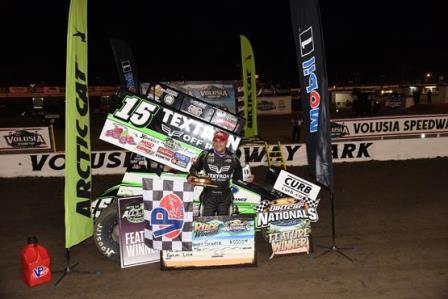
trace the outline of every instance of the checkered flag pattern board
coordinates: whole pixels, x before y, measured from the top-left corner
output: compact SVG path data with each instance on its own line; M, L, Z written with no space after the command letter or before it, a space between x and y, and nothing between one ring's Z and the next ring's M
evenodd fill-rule
M313 199L309 198L305 198L305 200L308 204L310 208L316 208L316 210L320 201L320 198Z
M270 202L268 200L265 200L261 201L259 205L256 207L256 211L257 213L261 213L270 206Z
M184 180L171 180L143 178L144 217L145 221L145 231L144 229L145 243L147 246L156 250L185 251L192 251L192 245L193 204L193 186Z

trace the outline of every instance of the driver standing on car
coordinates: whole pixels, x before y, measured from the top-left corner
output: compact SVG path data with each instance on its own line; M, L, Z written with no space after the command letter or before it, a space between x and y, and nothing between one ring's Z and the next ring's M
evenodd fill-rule
M193 183L194 178L198 175L199 172L204 171L211 181L216 187L205 187L200 196L200 199L203 206L202 216L214 216L216 212L219 215L228 215L230 207L233 201L233 195L230 189L230 181L232 178L236 180L243 180L242 168L239 160L236 155L229 152L226 148L229 135L224 132L219 131L214 134L213 141L213 149L202 152L192 166L188 178L188 182ZM245 181L252 182L255 176L251 175Z

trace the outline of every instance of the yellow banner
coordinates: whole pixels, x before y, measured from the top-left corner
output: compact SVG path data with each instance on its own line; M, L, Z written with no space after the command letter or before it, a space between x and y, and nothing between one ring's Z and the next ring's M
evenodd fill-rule
M244 137L253 137L258 135L257 120L256 86L256 82L255 63L253 51L250 43L248 39L244 36L240 34L241 46L242 62L242 66L244 90L244 116L246 120L244 128Z
M90 206L92 185L91 176L91 157L90 132L89 107L87 81L87 0L72 0L70 4L67 41L66 89L66 123L65 142L66 146L65 165L65 194L64 198L65 208L66 249L72 247L93 235L93 221L91 217Z

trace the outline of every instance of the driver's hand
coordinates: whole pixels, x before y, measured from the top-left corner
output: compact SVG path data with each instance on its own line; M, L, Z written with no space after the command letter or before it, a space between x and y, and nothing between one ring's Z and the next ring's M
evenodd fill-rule
M189 183L193 185L194 185L194 182L193 182L196 177L192 175L189 175L187 178L188 183Z
M254 176L252 173L251 175L247 177L245 181L251 183L254 181Z

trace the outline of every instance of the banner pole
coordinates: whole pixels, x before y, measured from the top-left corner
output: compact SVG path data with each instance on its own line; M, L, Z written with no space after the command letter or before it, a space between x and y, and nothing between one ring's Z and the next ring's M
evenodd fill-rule
M332 246L328 246L316 245L320 248L328 249L313 258L316 259L325 255L329 253L333 252L337 253L351 262L354 263L354 260L344 253L343 254L342 250L352 250L355 248L351 247L344 247L344 248L336 246L336 239L335 218L335 195L333 191L330 191L331 216L332 236Z
M73 270L79 265L79 261L71 266L70 265L70 248L66 248L65 251L65 257L66 265L64 270L52 271L53 274L59 273L63 273L62 274L58 279L54 285L56 287L57 287L67 274L73 273L82 274L90 274L99 275L102 273L99 271L83 271Z
M55 139L54 128L53 124L50 124L51 136L51 140L53 148L53 152L57 152Z

